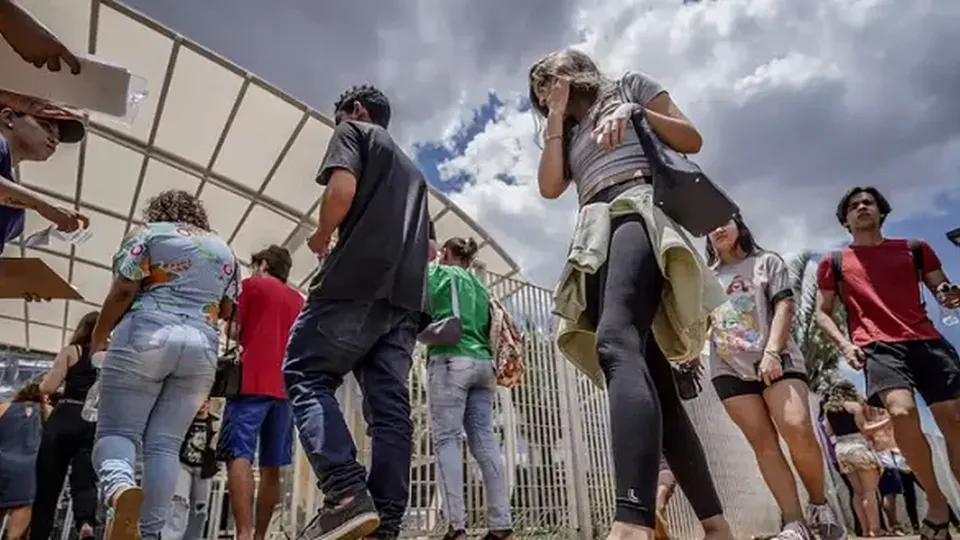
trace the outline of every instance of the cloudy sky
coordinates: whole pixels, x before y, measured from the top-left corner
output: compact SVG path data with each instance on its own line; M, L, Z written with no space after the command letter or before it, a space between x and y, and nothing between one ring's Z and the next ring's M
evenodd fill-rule
M364 0L317 2L306 0L131 0L132 5L326 112L344 87L365 81L384 88L394 104L393 131L409 148L434 185L446 192L507 248L531 280L549 287L557 276L576 211L572 192L557 202L537 196L535 124L524 100L528 66L545 52L572 45L589 52L611 76L638 69L660 80L705 136L705 147L698 161L739 200L752 227L766 247L788 252L805 248L824 249L843 239L843 231L832 216L837 198L851 185L872 184L887 192L896 208L888 234L926 237L960 276L960 251L947 245L943 231L959 225L960 175L960 50L955 47L955 32L960 23L960 3L925 0L709 0L685 5L681 0L422 0L399 2Z

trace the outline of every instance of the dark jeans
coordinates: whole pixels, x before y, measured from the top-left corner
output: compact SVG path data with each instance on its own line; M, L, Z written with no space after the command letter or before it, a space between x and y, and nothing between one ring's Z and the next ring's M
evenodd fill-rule
M84 421L81 416L82 403L59 403L45 425L37 458L36 475L36 495L32 508L30 535L31 540L48 540L54 525L57 506L69 467L70 473L70 491L73 505L74 519L77 529L84 524L95 525L97 504L96 476L91 460L96 424Z
M655 498L661 451L700 520L722 514L722 509L699 438L679 398L672 369L656 342L651 329L653 318L660 304L664 280L652 249L644 223L638 215L614 219L606 264L586 280L587 315L597 329L597 353L607 382L616 491L616 521L655 527Z
M334 503L368 489L381 517L380 532L398 534L408 500L413 426L410 416L408 378L421 314L401 309L382 301L370 303L311 299L305 305L291 331L283 367L284 377L302 444L328 503ZM364 397L364 411L372 441L372 462L368 477L364 468L356 459L356 449L339 405L334 395L346 375L352 372L359 384Z

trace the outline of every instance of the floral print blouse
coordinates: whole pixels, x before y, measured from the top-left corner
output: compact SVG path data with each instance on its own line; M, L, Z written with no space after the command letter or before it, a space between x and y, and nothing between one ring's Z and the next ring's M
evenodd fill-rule
M212 233L183 223L157 222L133 230L126 238L113 259L113 274L141 283L141 288L130 309L160 311L178 315L190 320L201 321L216 327L219 317L220 304L223 299L235 301L238 295L238 262L232 250L224 240Z

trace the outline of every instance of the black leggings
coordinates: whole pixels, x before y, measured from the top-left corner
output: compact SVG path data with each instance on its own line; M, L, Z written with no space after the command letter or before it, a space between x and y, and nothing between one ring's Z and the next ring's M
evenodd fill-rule
M91 460L96 424L84 421L81 416L82 405L71 403L59 403L45 425L37 459L36 476L36 494L32 509L30 532L30 540L48 540L54 524L57 506L69 467L70 471L70 489L75 523L78 530L84 523L95 527L97 505L96 476Z
M918 514L916 488L925 491L912 472L908 473L901 471L901 480L904 490L904 494L906 509L908 516L914 531L919 531L920 522ZM949 523L955 527L960 526L960 521L953 509L953 507L948 505L949 517Z
M699 438L678 396L672 369L654 339L651 327L654 315L659 307L664 280L653 252L643 220L637 214L614 219L606 264L586 280L587 316L597 329L597 352L607 382L616 491L616 521L651 527L655 526L655 497L661 451L699 519L720 515L722 511Z

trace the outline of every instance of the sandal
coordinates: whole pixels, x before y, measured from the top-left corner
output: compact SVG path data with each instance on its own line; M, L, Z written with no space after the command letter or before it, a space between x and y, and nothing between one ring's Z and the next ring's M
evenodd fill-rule
M933 522L928 519L924 519L921 525L919 534L921 540L951 540L951 537L949 529L950 524L949 520L938 524Z

